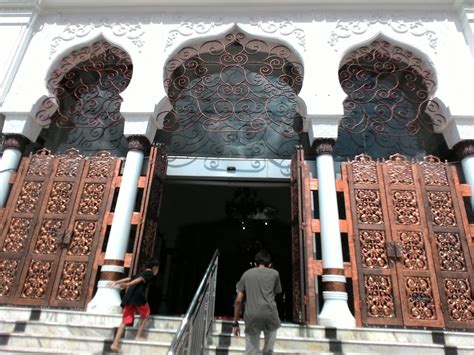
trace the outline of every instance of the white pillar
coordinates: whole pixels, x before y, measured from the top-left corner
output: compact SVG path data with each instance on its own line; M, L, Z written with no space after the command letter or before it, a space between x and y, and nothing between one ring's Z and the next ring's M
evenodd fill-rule
M22 156L22 152L24 148L25 139L23 136L14 134L16 135L7 135L6 140L4 145L5 149L4 150L3 155L0 161L0 208L4 208L6 205L10 190L10 183L9 183L12 173L17 170Z
M340 232L333 156L332 155L333 147L335 143L333 139L315 139L316 160L316 164L318 183L318 194L321 244L323 267L323 306L318 318L318 323L322 325L337 327L355 327L356 323L354 318L349 309L347 302L348 298L345 286L346 282L344 271L341 237Z
M101 275L96 294L87 307L87 312L107 314L121 313L121 301L119 289L108 287L108 283L124 277L124 263L131 227L131 222L137 194L138 190L138 182L143 166L145 146L140 140L146 139L142 136L133 136L129 138L129 150L127 154L112 224L105 253L104 264L101 268Z

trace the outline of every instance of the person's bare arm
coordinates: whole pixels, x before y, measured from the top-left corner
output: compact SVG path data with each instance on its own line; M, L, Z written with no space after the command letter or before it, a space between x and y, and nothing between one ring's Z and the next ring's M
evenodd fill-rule
M108 284L109 287L114 287L118 285L121 285L125 283L130 281L132 279L129 277L128 277L118 280L110 282Z
M232 331L233 335L239 336L240 334L240 329L238 323L240 316L241 307L244 295L244 293L242 292L237 292L237 296L234 303L234 319Z

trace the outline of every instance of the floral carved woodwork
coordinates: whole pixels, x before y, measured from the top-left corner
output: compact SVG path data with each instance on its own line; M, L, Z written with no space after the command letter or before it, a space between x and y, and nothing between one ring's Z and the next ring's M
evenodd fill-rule
M53 262L49 261L36 260L32 260L29 266L27 273L26 279L22 289L21 298L44 298L48 284L50 282Z
M64 154L54 155L43 149L25 160L22 166L18 186L13 192L16 203L8 209L6 221L7 228L0 235L1 246L0 253L0 302L14 304L43 306L83 307L88 293L87 289L95 279L92 268L102 247L98 247L101 236L100 232L104 217L105 208L113 191L111 183L116 171L116 159L109 152L101 152L92 157L85 157L75 149L67 150Z
M452 320L460 322L472 322L474 319L474 302L472 298L472 287L469 279L445 279L444 286L447 295L448 303L448 308L449 314Z
M416 319L435 319L437 316L433 298L433 289L431 281L429 278L417 277L409 277L405 279L405 291L407 294L409 316Z
M395 306L393 292L393 286L390 277L382 276L369 276L364 278L364 282L366 297L366 305L368 312L368 316L377 318L378 317L389 318L395 316Z
M0 260L0 296L8 296L12 289L13 280L17 271L17 268L19 264L19 260Z
M363 323L375 324L459 328L474 328L474 301L472 295L473 274L471 258L462 221L462 216L459 212L463 202L457 200L456 184L455 171L435 157L427 155L422 162L411 161L398 153L383 161L377 161L374 167L368 164L373 160L367 157L357 157L346 165L348 173L355 233L354 238L358 260L359 284L361 292ZM389 312L385 302L393 306L393 313ZM376 219L380 224L371 224ZM382 221L380 215L386 217Z
M83 291L83 284L86 272L87 272L87 264L78 262L66 262L63 268L61 279L58 289L58 292L56 298L60 300L73 301L80 299Z

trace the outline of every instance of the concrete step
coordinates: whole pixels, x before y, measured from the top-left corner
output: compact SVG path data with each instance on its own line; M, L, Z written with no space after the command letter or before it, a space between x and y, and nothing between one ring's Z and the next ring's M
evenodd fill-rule
M436 331L416 329L397 329L365 328L350 329L340 328L329 328L322 326L302 326L294 324L283 324L278 331L278 336L274 351L285 353L292 352L301 353L363 353L386 354L423 354L444 355L448 353L457 354L474 354L474 334L466 332ZM229 353L227 354L243 354L245 346L244 326L241 322L241 337L231 336L232 323L219 320L215 322L212 336L207 347L209 354Z

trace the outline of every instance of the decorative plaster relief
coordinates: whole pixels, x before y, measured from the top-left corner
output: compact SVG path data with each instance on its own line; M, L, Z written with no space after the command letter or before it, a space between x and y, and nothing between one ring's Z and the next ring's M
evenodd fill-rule
M207 23L203 21L188 19L189 20L182 21L176 29L169 31L168 36L164 50L165 51L170 47L174 45L176 39L181 36L184 37L188 37L194 35L202 35L207 33L217 27L223 26L222 21L215 21Z
M375 16L371 18L358 21L345 21L337 20L335 29L331 33L328 43L337 51L337 45L341 39L346 39L353 35L360 35L366 33L370 27L378 24L387 27L395 32L399 34L410 34L417 37L424 37L428 42L429 47L436 53L438 42L438 35L434 30L428 29L423 20L408 21L400 19L387 19L382 16Z
M262 31L266 33L271 34L277 33L281 35L295 38L299 46L306 50L305 43L305 33L303 29L296 27L292 21L288 20L283 20L279 22L273 21L264 21L252 18L250 21L250 25L258 28Z
M293 37L302 48L305 49L305 34L304 30L295 26L294 23L288 20L276 21L266 21L255 19L250 20L250 26L256 27L266 34L273 34L277 33L283 36ZM168 38L166 43L165 50L173 45L178 37L188 37L194 35L203 35L218 27L224 26L222 18L218 21L209 22L201 21L194 19L189 19L181 22L178 28L171 30L168 34Z
M86 36L96 29L107 29L113 36L126 38L141 51L141 49L144 45L143 36L145 32L142 26L141 22L132 23L127 21L127 19L113 19L103 18L101 19L93 20L91 19L80 24L78 23L71 23L71 21L66 20L67 25L59 36L53 38L50 48L50 58L56 53L59 47L65 42L67 42L77 38L81 38Z

